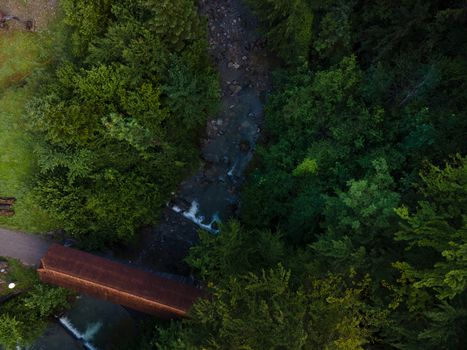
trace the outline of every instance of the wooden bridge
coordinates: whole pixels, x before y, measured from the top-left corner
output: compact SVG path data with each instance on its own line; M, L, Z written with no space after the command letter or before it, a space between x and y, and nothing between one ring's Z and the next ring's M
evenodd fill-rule
M42 281L113 302L133 309L152 314L165 319L186 317L189 310L197 299L204 296L203 291L193 286L175 281L149 273L103 258L81 251L56 244L52 244L46 254L41 260L38 272Z

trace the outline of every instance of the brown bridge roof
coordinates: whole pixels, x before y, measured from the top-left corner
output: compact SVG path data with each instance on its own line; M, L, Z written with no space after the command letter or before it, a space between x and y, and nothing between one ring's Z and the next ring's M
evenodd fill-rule
M204 295L202 290L189 285L174 281L103 258L85 252L55 244L53 244L42 259L38 271L41 281L72 289L84 294L88 294L100 298L144 312L149 313L165 318L185 317L196 300Z

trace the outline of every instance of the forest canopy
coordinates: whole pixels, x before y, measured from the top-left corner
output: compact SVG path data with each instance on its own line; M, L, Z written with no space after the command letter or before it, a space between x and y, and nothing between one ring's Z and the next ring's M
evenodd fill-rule
M193 310L193 317L177 329L163 330L159 346L165 349L463 349L467 346L464 335L467 322L467 225L466 111L467 99L467 4L454 1L295 1L249 0L249 4L259 18L270 50L280 58L282 63L275 72L274 90L266 107L266 140L257 150L255 163L243 192L240 221L223 227L219 236L201 235L201 243L192 249L188 261L212 287L213 300L200 302Z
M466 350L467 297L467 1L446 0L325 0L244 0L258 20L267 50L266 58L275 63L260 138L243 187L237 218L221 224L219 233L201 232L185 261L203 284L211 297L196 302L188 319L151 326L141 341L147 347L170 350L193 349L418 350ZM208 52L208 27L194 0L61 0L63 15L48 49L52 57L28 78L28 90L37 92L27 104L26 133L35 158L28 184L34 199L55 225L89 249L124 246L146 225L154 224L179 183L197 168L200 142L208 118L216 114L221 96L219 80ZM11 317L13 313L31 309L31 320L40 320L67 304L67 293L40 285L0 314L0 343L10 345L30 343L27 316ZM242 66L230 61L231 69Z
M35 151L38 156L38 170L35 179L35 197L54 219L57 225L89 247L97 247L131 239L140 226L154 223L171 192L183 178L197 165L198 141L207 117L216 110L219 96L217 76L211 67L206 51L206 29L192 0L164 1L65 1L61 2L65 16L56 47L53 63L33 83L40 87L40 93L29 105L30 130L38 140Z

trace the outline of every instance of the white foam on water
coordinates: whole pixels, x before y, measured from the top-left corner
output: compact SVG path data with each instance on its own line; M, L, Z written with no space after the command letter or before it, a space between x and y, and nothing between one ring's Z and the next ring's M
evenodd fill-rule
M220 232L219 231L218 229L214 229L212 228L213 224L217 223L217 224L221 223L221 221L218 213L216 212L213 217L211 223L208 225L211 226L211 232L216 233Z
M60 323L74 335L77 339L81 339L82 337L81 333L74 327L70 320L66 317L60 317L59 320Z
M174 211L177 213L183 212L182 211L182 209L177 206L173 206L172 209Z
M237 163L239 161L235 161L235 162L232 167L228 172L227 175L230 177L234 176L233 175L234 170L236 169Z
M92 345L92 344L86 341L83 345L84 345L84 347L88 350L98 350L97 348Z
M197 216L197 215L199 211L199 204L195 199L191 204L191 206L188 212L183 212L183 216L184 216L188 219L198 224L202 222L204 219L204 217L202 216Z
M67 317L59 317L59 323L72 333L75 338L79 340L84 340L83 344L86 349L91 350L98 350L89 342L99 330L102 326L102 322L98 322L91 325L87 327L86 331L83 335L79 331L71 322Z
M82 336L86 341L91 341L101 328L102 328L103 324L101 321L97 321L99 322L92 323L87 326L86 330Z
M178 213L182 213L183 216L197 225L202 228L208 231L213 233L217 233L219 231L213 228L214 223L219 223L220 221L219 217L217 212L213 217L213 218L209 224L204 224L205 217L199 214L199 204L195 199L191 204L191 208L187 211L183 211L177 206L173 206L171 209Z

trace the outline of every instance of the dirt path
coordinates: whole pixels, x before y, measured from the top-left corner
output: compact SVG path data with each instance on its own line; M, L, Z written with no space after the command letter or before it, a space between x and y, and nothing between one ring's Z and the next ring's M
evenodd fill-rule
M7 15L17 16L22 21L32 20L35 26L35 30L41 31L46 28L51 19L55 17L58 0L31 0L27 1L15 0L0 0L0 10ZM10 30L23 30L25 26L15 21L9 21L8 24Z
M208 18L210 52L219 70L222 93L221 112L207 123L207 133L202 145L203 166L195 175L183 182L165 212L158 227L148 230L142 243L143 251L139 255L135 249L137 263L147 266L152 266L158 270L176 273L189 273L183 262L188 250L196 241L199 227L216 232L217 226L216 221L224 222L238 213L239 191L243 182L245 170L252 157L261 128L265 96L270 86L269 79L270 61L257 30L257 22L241 0L199 0L200 12Z
M44 256L50 244L49 242L40 236L2 229L0 227L0 256L15 258L27 265L38 265L42 256Z

